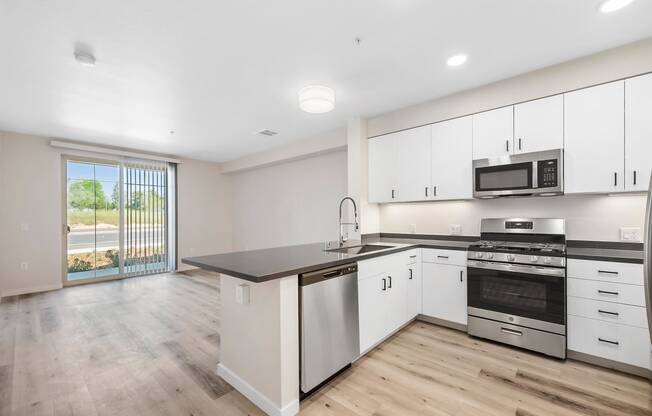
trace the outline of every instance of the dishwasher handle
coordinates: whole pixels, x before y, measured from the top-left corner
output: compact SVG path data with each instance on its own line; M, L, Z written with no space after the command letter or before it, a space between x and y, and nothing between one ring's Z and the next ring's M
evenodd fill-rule
M358 269L357 263L351 263L342 265L307 273L299 275L299 286L306 286L339 277L352 274L357 273Z

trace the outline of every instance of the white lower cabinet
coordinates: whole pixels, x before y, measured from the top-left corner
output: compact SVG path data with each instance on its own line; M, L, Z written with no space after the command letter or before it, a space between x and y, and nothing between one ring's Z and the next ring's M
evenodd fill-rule
M578 316L570 315L568 319L568 349L644 368L650 368L650 343L649 334L647 329L601 321Z
M623 263L568 259L567 297L568 320L567 335L568 349L574 351L646 369L650 369L651 355L643 282L643 268L639 265Z
M407 264L406 268L407 276L407 320L410 320L422 313L422 266L420 253L422 249L418 249L407 252Z
M358 267L358 294L360 349L361 353L368 350L408 321L408 277L405 257L406 253L402 252L359 262Z
M423 267L422 275L423 283L423 314L431 317L465 325L467 324L467 294L466 267L423 262Z

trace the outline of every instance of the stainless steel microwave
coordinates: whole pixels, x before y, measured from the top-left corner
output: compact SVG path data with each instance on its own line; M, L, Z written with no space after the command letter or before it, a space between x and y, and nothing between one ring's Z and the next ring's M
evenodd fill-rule
M543 196L561 195L564 191L563 176L563 149L517 154L497 158L479 159L473 161L473 194L475 198L491 198L507 196L526 196L530 195Z

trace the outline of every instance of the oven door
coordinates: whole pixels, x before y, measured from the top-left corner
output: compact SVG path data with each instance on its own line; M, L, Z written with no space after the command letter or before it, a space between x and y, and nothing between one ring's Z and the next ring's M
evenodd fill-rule
M564 268L558 268L508 264L469 260L468 265L468 309L469 315L510 323L565 335L566 315L565 301L566 297L566 273Z
M536 186L535 173L538 173L535 167L535 162L531 161L489 166L483 166L482 161L476 161L474 168L474 196L479 198L525 194L531 194Z

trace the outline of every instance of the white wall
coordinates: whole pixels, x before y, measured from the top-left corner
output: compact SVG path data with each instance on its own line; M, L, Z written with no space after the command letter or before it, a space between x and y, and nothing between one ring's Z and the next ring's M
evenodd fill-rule
M461 224L463 235L479 235L480 218L487 217L524 216L529 217L559 217L567 219L568 238L613 241L619 240L619 228L625 226L643 227L644 220L645 198L641 196L616 196L595 195L591 196L568 196L551 198L483 200L382 205L380 209L380 232L410 232L411 224L415 224L417 233L434 234L449 234L449 224ZM368 137L406 128L417 126L562 92L632 76L652 71L652 38L498 82L375 117L368 121Z
M205 255L231 251L232 245L231 181L229 177L222 174L220 164L184 159L177 169L178 196L178 240L179 260L183 257ZM178 267L180 271L192 268L179 262Z
M51 147L48 138L14 133L0 133L0 229L2 233L0 244L0 296L5 296L61 288L63 271L63 251L62 182L62 153L108 158L106 155L95 155L83 152L73 152ZM179 203L179 251L182 256L193 249L198 254L229 250L231 246L230 221L230 201L228 197L228 178L221 177L218 164L185 160L179 169L179 197L185 199ZM28 270L22 270L19 265L24 262L28 263Z
M317 242L337 239L338 215L338 203L347 193L347 152L340 150L334 152L241 172L230 175L232 180L233 216L233 250L246 250Z

